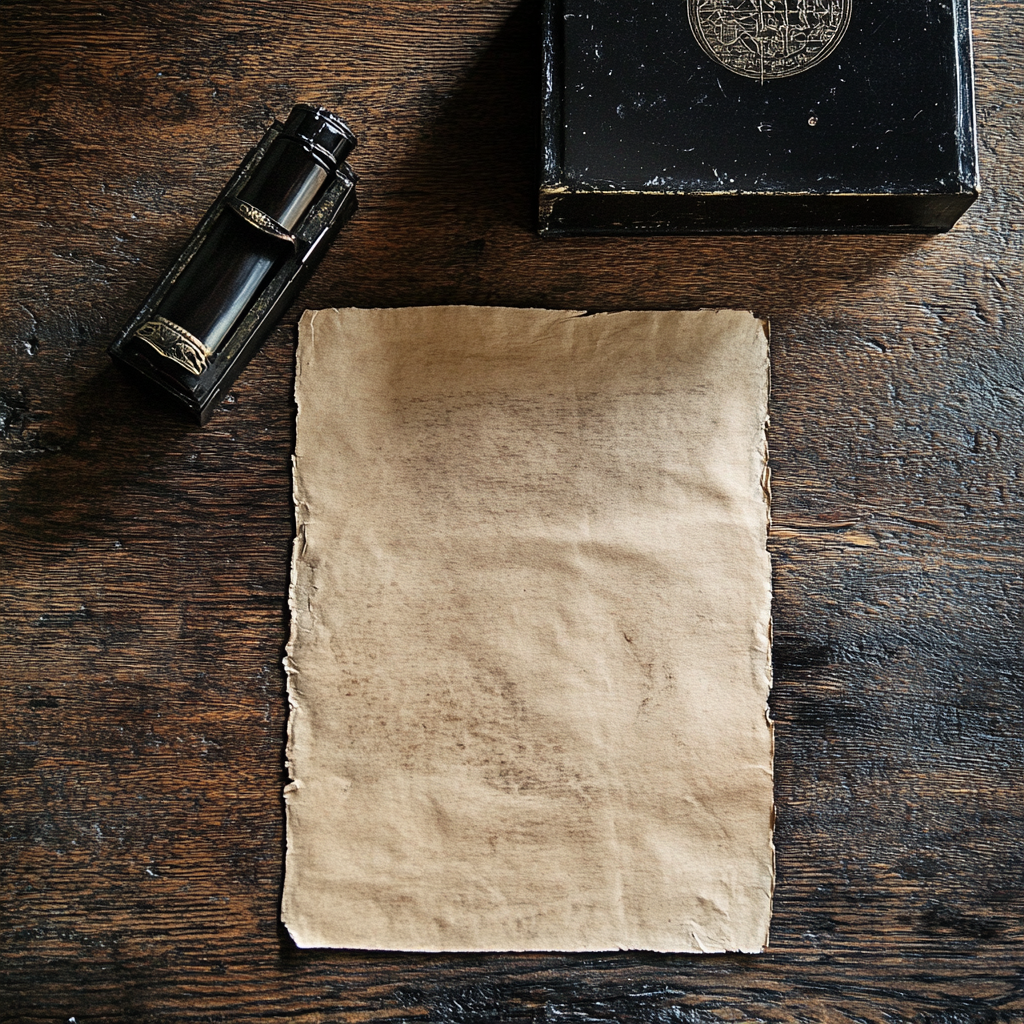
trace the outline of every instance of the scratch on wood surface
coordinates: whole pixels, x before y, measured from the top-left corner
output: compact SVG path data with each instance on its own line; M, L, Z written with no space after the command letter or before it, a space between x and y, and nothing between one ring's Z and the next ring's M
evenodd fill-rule
M426 1018L430 1012L427 1007L405 1007L400 1006L377 1009L353 1010L336 1009L326 1013L316 1011L289 1016L289 1020L294 1024L366 1024L366 1022L383 1022L392 1021L399 1024L412 1018Z
M835 539L859 547L879 547L878 539L862 528L857 520L830 522L796 523L790 525L773 523L770 529L770 537L781 540L800 539L818 542Z

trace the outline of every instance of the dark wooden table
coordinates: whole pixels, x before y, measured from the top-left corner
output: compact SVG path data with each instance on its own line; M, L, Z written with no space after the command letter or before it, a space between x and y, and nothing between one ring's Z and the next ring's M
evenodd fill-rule
M8 0L0 9L0 213L4 239L0 291L0 582L2 586L3 804L0 1021L9 1022L553 1022L642 1021L663 1024L764 1021L965 1023L1024 1020L1024 678L1022 671L1022 105L1024 10L1015 0L976 0L974 22L984 196L948 236L540 240L534 232L539 100L539 3L421 0L369 3ZM297 951L278 923L283 857L286 597L293 523L290 504L293 351L301 307L474 303L593 309L743 307L772 319L776 764L778 880L771 950L762 956L562 955L433 956ZM318 102L344 115L358 132L362 209L209 425L201 429L166 415L114 372L105 351L250 145L297 101Z

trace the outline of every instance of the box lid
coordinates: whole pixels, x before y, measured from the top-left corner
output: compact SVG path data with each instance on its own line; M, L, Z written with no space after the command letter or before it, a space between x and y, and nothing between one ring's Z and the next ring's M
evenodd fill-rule
M788 231L945 230L976 197L978 186L968 0L654 0L629 6L606 0L548 0L545 13L544 160L539 228L545 234L687 231Z

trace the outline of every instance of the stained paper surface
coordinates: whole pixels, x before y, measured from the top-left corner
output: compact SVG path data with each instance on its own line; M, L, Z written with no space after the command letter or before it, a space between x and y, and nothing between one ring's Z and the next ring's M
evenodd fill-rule
M760 951L767 942L773 884L771 727L765 710L770 683L770 565L766 551L768 354L764 328L751 314L729 311L604 314L472 307L308 311L300 326L294 488L297 522L291 593L292 631L286 662L291 700L284 921L298 945L433 951L591 950Z

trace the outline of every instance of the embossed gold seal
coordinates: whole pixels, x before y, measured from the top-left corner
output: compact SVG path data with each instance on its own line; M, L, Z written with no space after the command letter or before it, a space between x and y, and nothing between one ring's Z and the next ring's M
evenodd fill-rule
M161 355L183 367L191 373L197 375L202 374L207 367L210 351L200 340L179 325L163 317L158 316L143 324L134 332L136 337L151 347Z
M788 77L801 73L821 64L833 53L845 34L850 20L852 0L686 0L689 22L695 37L706 54L727 69L742 76L763 81Z

